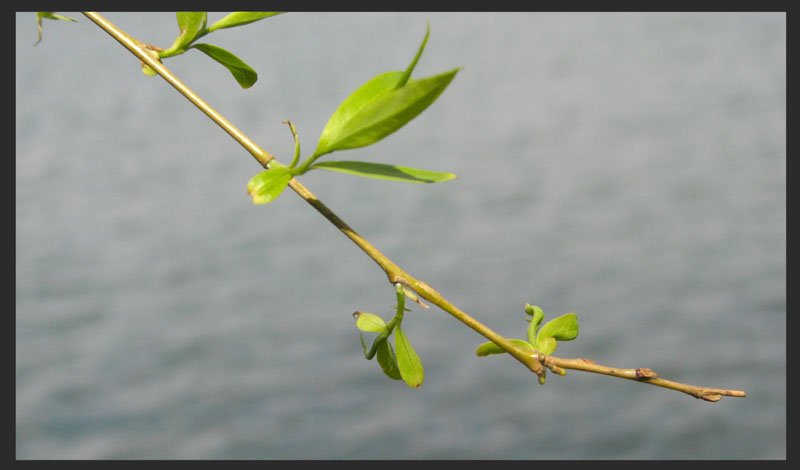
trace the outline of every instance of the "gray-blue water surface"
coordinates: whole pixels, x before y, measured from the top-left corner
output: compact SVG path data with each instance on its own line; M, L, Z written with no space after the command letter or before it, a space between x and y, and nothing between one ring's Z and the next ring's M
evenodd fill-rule
M290 190L266 207L251 204L244 185L261 168L250 156L160 78L143 76L137 59L80 14L78 23L46 21L39 46L34 13L16 14L16 455L20 459L105 458L257 459L478 458L721 459L786 458L786 15L779 13L302 13L281 15L241 28L218 31L203 39L234 52L260 73L255 87L241 90L226 70L196 50L165 62L185 83L259 144L288 164L294 147L286 118L298 128L304 156L312 151L329 115L350 92L377 73L406 68L431 21L431 38L415 72L416 78L464 67L437 102L406 127L374 146L333 156L455 172L459 179L430 186L377 181L331 172L311 172L301 180L338 214L397 263L488 326L507 337L525 337L525 302L540 305L549 317L575 311L582 327L577 341L560 344L557 354L622 367L648 367L677 382L744 390L749 396L708 403L675 391L574 371L539 386L534 375L510 357L475 357L482 337L440 310L412 308L402 325L425 365L425 382L419 391L390 380L364 357L351 313L360 309L390 318L394 292L379 267ZM173 13L109 13L107 18L138 39L167 48L178 32Z

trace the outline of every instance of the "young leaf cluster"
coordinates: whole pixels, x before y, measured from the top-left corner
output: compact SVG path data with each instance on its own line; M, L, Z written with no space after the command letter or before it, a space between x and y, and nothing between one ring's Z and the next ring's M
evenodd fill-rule
M455 174L363 161L334 161L316 162L320 157L335 151L365 147L379 141L398 130L418 115L434 102L454 78L459 68L421 79L413 79L411 75L426 45L430 31L428 26L425 36L413 60L406 70L382 73L365 83L342 102L332 115L323 130L314 153L298 166L300 153L296 130L292 124L288 122L295 140L295 155L291 165L285 166L273 161L269 165L269 169L254 176L247 184L248 192L256 204L263 204L274 200L283 190L293 176L301 175L313 169L323 169L379 179L401 181L413 183L431 183L444 181L455 178Z
M555 351L558 341L572 341L579 335L579 328L577 315L573 313L568 313L551 320L542 325L545 316L543 310L539 307L526 304L525 311L531 318L525 318L530 324L527 330L527 340L515 339L509 340L522 348L534 351L546 356L551 354ZM476 351L478 356L506 353L506 351L491 341L480 345Z
M377 355L377 361L385 374L393 380L402 380L412 388L419 388L424 380L424 371L421 360L411 345L401 326L404 312L406 291L400 284L395 284L397 303L395 316L386 324L382 318L375 314L357 311L353 315L360 331L378 333L368 350L362 334L360 338L365 357L368 361ZM394 347L387 339L394 332Z
M229 51L214 45L205 43L195 43L198 39L216 30L244 25L279 14L280 12L233 12L207 27L207 12L176 12L177 21L180 32L169 49L157 51L157 60L182 54L192 48L199 50L228 69L242 88L250 88L257 80L257 73L243 61ZM143 72L149 75L156 74L147 66L143 64Z
M543 310L539 307L526 303L525 312L531 317L526 319L530 324L527 330L527 340L517 339L508 339L513 343L522 348L546 356L551 354L555 351L558 341L571 341L579 335L579 328L577 315L573 313L568 313L553 319L542 325L545 316ZM506 351L491 341L480 345L475 352L479 356L483 356L506 353ZM546 376L543 372L539 377L539 384L545 384ZM560 370L561 376L566 372Z

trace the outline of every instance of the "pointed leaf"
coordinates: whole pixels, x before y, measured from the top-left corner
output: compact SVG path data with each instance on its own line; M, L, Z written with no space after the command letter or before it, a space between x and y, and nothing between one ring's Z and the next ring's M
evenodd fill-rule
M209 33L218 29L234 27L243 25L283 13L284 12L250 12L246 11L244 12L233 12L212 24L208 29Z
M202 43L191 46L203 52L213 59L227 68L238 82L242 88L250 88L257 80L257 73L250 67L240 59L231 53L217 46Z
M405 85L410 77L418 61L421 56L429 37L430 33L430 29L429 24L426 19L426 33L422 42L414 58L402 75L399 80L395 87L395 88L399 88Z
M382 332L386 327L384 320L380 317L374 314L370 313L357 311L353 314L356 318L356 324L359 329L366 332Z
M401 380L401 376L398 365L395 353L391 345L388 340L384 340L379 343L377 351L377 360L384 373L390 378L396 380Z
M393 165L374 163L359 161L326 161L314 164L311 169L319 168L347 173L370 178L401 181L415 183L432 183L444 181L456 178L455 174L418 169Z
M253 200L254 204L266 204L277 198L287 185L292 176L287 167L281 166L276 167L260 173L251 178L247 184L247 190Z
M317 157L338 150L357 148L370 145L384 138L402 127L432 104L450 83L459 69L457 68L445 73L417 80L411 79L401 88L391 89L404 72L389 72L376 77L361 87L343 103L331 118L322 133L318 146L313 156Z
M495 354L500 354L508 352L493 342L482 343L477 349L475 353L479 356L485 356ZM532 345L526 341L519 339L509 339L509 341L524 349L534 350Z
M403 71L393 71L379 74L361 86L347 98L343 101L329 119L320 138L315 155L320 155L334 150L325 150L330 146L326 142L331 141L337 136L348 121L357 113L368 106L372 102L392 92L403 75Z
M424 370L420 359L412 347L406 336L402 331L400 324L395 327L395 338L396 358L401 377L410 387L419 388L424 380Z
M537 336L537 337L540 342L543 338L552 337L558 340L567 341L575 339L579 333L579 327L577 317L577 315L573 313L568 313L551 320L543 325Z

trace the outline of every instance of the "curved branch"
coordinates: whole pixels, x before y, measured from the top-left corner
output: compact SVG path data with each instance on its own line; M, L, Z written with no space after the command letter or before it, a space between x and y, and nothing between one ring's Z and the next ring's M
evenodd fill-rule
M448 301L428 284L416 279L404 271L351 228L296 179L292 178L287 185L348 237L384 270L390 283L400 283L434 304L503 349L539 376L541 382L547 368L560 375L565 375L565 369L580 370L623 378L681 391L690 395L712 402L720 400L722 396L744 397L746 392L691 386L658 378L658 374L649 369L621 369L599 365L587 359L562 359L557 357L540 355L534 351L524 350L479 322ZM257 145L175 77L163 64L145 52L144 47L152 47L133 39L97 13L84 11L84 14L151 68L245 148L265 169L274 157Z

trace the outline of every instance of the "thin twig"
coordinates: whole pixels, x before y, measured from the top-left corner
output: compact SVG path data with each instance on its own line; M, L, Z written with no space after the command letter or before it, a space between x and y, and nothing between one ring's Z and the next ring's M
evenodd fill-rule
M712 402L719 401L723 396L740 397L746 397L745 391L720 389L688 385L660 378L653 370L647 368L623 369L601 365L590 360L581 358L569 359L548 356L541 358L544 365L560 375L565 375L557 369L568 369L585 371L627 379L683 392L697 398Z

